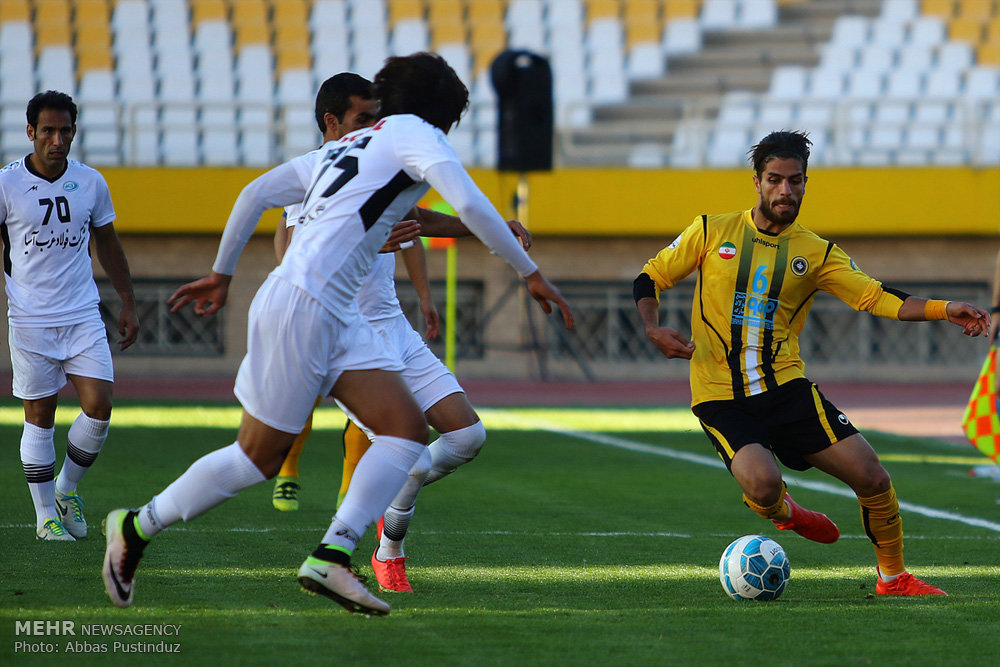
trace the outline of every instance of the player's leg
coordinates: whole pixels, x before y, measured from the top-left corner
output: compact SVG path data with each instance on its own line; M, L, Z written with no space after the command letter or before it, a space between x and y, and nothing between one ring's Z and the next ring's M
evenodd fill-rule
M311 433L313 418L313 413L310 413L303 430L299 433L286 457L276 478L272 498L273 507L281 511L297 511L299 507L298 495L301 488L299 480L298 462L305 443ZM321 403L323 397L317 397L313 410Z
M75 539L65 527L60 518L55 495L55 470L56 456L54 444L54 419L58 397L54 395L40 399L23 401L25 418L20 445L20 458L36 515L36 534L39 539L55 541L71 541Z
M371 444L370 436L348 417L342 436L342 440L344 451L341 486L339 491L337 505L340 506L350 487L350 483L358 463Z
M70 428L67 437L67 453L55 484L55 494L61 519L69 532L78 539L86 537L88 528L83 512L84 503L76 488L96 460L107 438L112 408L113 383L107 380L79 375L67 374L75 388L80 401L81 409Z
M881 464L875 451L860 433L856 433L821 451L806 457L812 465L846 483L857 494L864 529L874 547L878 564L876 593L880 594L909 595L946 594L939 589L921 581L907 572L903 560L903 532L897 497L888 473Z
M383 530L376 558L382 560L404 558L402 543L414 512L416 498L422 487L442 478L473 459L481 449L485 441L486 433L478 416L463 392L456 392L442 398L429 407L425 412L428 423L440 434L428 447L429 460L420 461L411 472L406 483L394 499L385 513Z
M261 286L250 307L247 337L247 352L239 369L234 390L244 409L236 441L198 459L176 480L137 511L114 509L106 519L107 542L103 573L107 593L116 605L127 608L132 602L135 572L146 543L160 531L182 519L190 520L231 498L239 491L275 475L311 411L316 396L328 391L334 379L327 371L330 351L335 345L337 325L321 305L290 284L271 277Z
M106 590L116 606L127 607L132 603L136 567L147 544L158 533L181 520L189 521L232 498L240 491L273 476L277 473L296 434L279 430L255 418L244 410L237 440L198 459L177 479L138 510L114 509L107 517L105 524L107 542L103 573Z
M348 491L320 544L299 570L299 582L309 591L325 595L351 610L371 614L385 614L390 610L388 605L372 596L362 599L345 596L328 582L329 575L349 567L351 556L360 538L371 524L380 516L406 480L409 472L425 449L428 431L422 412L398 372L379 370L349 370L342 373L334 385L332 395L340 401L375 434L372 444L356 468Z
M24 422L20 445L20 458L36 515L36 536L42 540L74 541L60 520L55 497L55 471L54 422L59 390L66 384L66 377L61 364L56 331L52 329L21 328L9 325L9 345L13 375L13 395L24 402Z
M807 510L794 503L788 494L773 452L762 444L772 439L762 417L753 410L760 409L766 410L768 406L762 404L751 408L731 401L713 401L694 406L694 411L709 439L743 491L743 501L756 514L771 521L780 529L790 529L808 539L825 543L834 542L839 536L839 529L825 515Z

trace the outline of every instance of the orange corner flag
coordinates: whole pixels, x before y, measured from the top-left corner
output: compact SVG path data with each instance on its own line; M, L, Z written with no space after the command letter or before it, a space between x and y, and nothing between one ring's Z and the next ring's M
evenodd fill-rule
M1000 417L998 413L996 379L997 346L992 345L977 380L962 420L963 427L970 443L995 462L1000 463Z

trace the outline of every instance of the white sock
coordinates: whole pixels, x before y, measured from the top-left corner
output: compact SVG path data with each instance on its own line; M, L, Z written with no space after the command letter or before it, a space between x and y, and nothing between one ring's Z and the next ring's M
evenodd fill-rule
M36 524L39 529L48 518L58 519L59 515L55 506L54 468L56 459L54 441L55 428L42 428L28 422L24 423L20 446L20 456L36 515Z
M380 560L406 557L403 548L403 541L414 512L415 499L423 485L432 464L431 456L426 447L419 458L409 472L407 480L384 514L383 532L376 557Z
M89 469L99 454L107 437L110 422L94 419L81 412L71 426L67 438L67 454L55 484L56 491L62 494L67 494L76 490L77 486Z
M426 447L421 443L391 436L376 435L371 446L358 463L353 475L349 489L322 541L326 544L336 545L348 553L352 553L359 539L376 519L384 514L389 504L406 481L410 471Z
M178 478L139 511L139 523L143 534L148 538L180 520L189 521L236 495L240 491L267 479L243 451L237 441L230 445L214 451L198 459Z
M460 466L474 459L481 449L486 439L486 430L480 420L471 426L440 434L440 437L428 446L432 459L432 467L425 481L425 485L430 484L453 472Z

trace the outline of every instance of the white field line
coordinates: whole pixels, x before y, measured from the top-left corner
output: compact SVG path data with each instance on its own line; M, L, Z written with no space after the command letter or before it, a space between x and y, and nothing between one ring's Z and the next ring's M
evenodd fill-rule
M482 536L489 537L528 537L537 539L552 538L660 538L686 540L694 538L691 534L661 531L533 531L477 530L421 530L420 534L425 536L468 537ZM169 533L184 532L204 534L235 533L258 534L311 533L319 535L323 530L322 526L316 527L306 527L286 526L203 528L196 525L181 525L169 527ZM994 536L970 536L966 535L934 536L914 535L907 533L906 540L997 541L1000 537ZM0 531L35 529L35 523L4 523L0 524ZM869 541L868 537L863 534L841 534L840 539ZM709 537L732 538L732 532L708 533ZM102 536L88 538L102 540Z
M725 465L717 458L700 455L660 446L656 446L603 434L567 428L513 414L501 409L488 409L481 412L515 422L521 425L529 424L534 428L607 446L681 460L700 465L725 469ZM952 521L1000 533L1000 523L937 509L903 501L899 501L900 508L906 512L944 520ZM854 499L855 495L849 488L800 478L783 474L783 478L789 486L796 486L833 495Z

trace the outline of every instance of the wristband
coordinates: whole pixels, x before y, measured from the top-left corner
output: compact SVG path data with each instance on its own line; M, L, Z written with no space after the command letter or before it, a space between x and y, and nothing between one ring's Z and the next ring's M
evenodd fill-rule
M991 315L995 314L1000 313L1000 305L995 305L990 309L990 313Z
M924 314L925 320L929 321L936 320L944 320L948 319L946 310L947 306L950 302L943 300L928 300L925 304Z

